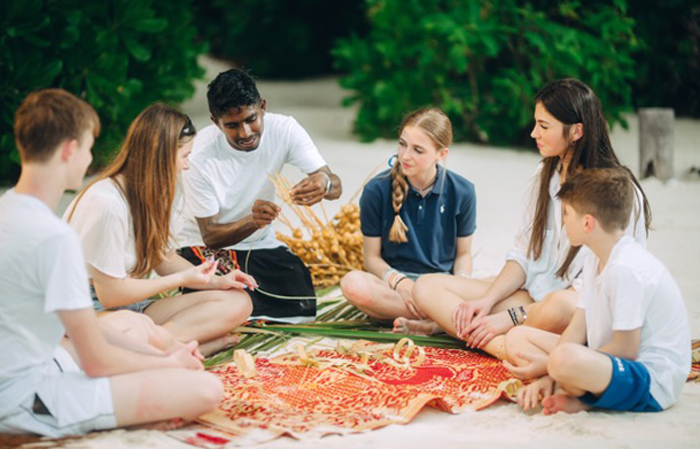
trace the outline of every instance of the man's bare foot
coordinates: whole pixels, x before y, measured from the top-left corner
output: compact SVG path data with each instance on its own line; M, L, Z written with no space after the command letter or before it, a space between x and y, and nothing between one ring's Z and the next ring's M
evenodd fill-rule
M209 357L209 356L221 351L232 347L236 345L240 340L238 336L230 334L229 334L211 341L201 344L198 348L201 354L205 357Z
M404 317L397 317L393 323L393 333L409 335L433 335L442 332L442 329L434 322L430 320L410 320Z
M567 413L576 413L582 411L586 411L591 409L591 407L583 403L576 397L564 394L556 394L542 399L542 411L544 415L554 414L561 411Z

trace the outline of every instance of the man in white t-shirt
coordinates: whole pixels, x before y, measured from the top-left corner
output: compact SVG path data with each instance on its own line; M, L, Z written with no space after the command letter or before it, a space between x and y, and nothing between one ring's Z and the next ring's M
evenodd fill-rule
M99 119L91 106L64 90L48 89L28 95L16 112L14 133L22 164L21 176L16 186L0 198L0 347L0 433L31 433L56 437L179 417L194 418L215 408L223 394L221 383L214 375L204 372L196 343L177 343L169 353L132 338L108 323L109 319L97 319L89 292L87 271L77 235L70 226L59 219L54 212L64 191L78 189L92 157L90 150L100 127Z
M311 206L325 199L337 199L342 191L340 179L331 172L308 134L292 117L266 112L266 102L261 97L251 76L243 70L231 69L218 75L208 86L207 98L213 124L197 134L189 160L190 168L183 176L186 208L181 217L181 231L177 237L183 256L197 265L213 253L219 260L219 267L225 270L239 268L256 278L260 290L251 291L254 318L267 318L294 322L311 320L315 315L315 295L308 268L278 240L270 224L279 216L280 208L275 202L275 190L270 178L281 172L285 164L292 164L308 175L291 190L292 200L299 205Z
M519 401L524 409L534 408L541 401L544 413L569 412L598 408L623 411L652 412L664 410L676 402L690 370L691 349L686 310L678 287L666 268L642 246L624 233L635 196L635 190L628 173L620 169L584 170L566 181L557 195L565 206L564 223L572 245L586 245L593 253L584 261L582 294L573 319L561 337L532 328L515 328L507 334L506 350L509 356L516 355L530 362L518 367L504 361L513 374L522 377L541 377L519 392Z

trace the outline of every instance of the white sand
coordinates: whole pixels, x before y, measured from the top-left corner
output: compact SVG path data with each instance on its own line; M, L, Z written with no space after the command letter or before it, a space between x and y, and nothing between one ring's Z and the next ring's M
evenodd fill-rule
M659 414L584 412L573 415L544 416L537 414L524 414L513 404L499 403L483 411L453 415L426 409L409 425L391 426L367 433L340 437L334 436L303 442L284 438L259 446L273 448L322 448L361 447L365 449L447 447L457 443L462 447L494 447L571 448L610 447L659 448L700 447L700 383L685 385L679 402L669 410ZM676 123L676 180L665 184L655 179L643 180L642 185L652 206L654 221L648 247L669 269L676 279L685 298L693 338L700 338L700 177L686 174L690 166L700 166L700 121L680 119ZM268 102L268 110L292 115L307 129L331 167L343 179L344 193L340 201L326 203L328 211L335 212L359 189L368 174L377 167L383 168L396 147L394 141L378 141L371 144L360 144L350 131L354 112L338 106L343 95L334 78L300 82L259 82L259 89ZM518 221L523 190L539 159L536 152L462 144L452 146L447 166L475 183L478 197L478 226L474 244L476 275L495 275L502 266L505 254L512 244ZM80 442L80 447L187 447L161 435L144 431L126 433L118 431ZM637 173L638 155L637 119L631 115L629 130L615 129L612 136L615 149L622 161ZM195 99L183 105L199 129L210 123L203 88L207 83L201 82ZM226 66L214 61L206 60L208 81ZM302 175L292 168L283 172L291 179L300 179Z

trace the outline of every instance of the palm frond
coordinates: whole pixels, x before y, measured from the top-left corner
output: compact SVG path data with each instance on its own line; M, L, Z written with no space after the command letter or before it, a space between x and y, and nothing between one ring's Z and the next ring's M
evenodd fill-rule
M397 342L407 335L392 333L390 328L382 327L379 322L370 318L365 314L346 301L343 296L318 303L318 316L314 322L306 324L267 324L260 322L254 322L236 329L234 333L241 335L241 339L236 347L219 353L205 360L205 367L209 368L232 360L234 349L246 349L249 353L254 354L266 351L274 351L286 344L293 338L303 335L317 336L321 338L362 339L378 342ZM410 336L416 345L444 348L465 348L464 342L445 334L429 336Z

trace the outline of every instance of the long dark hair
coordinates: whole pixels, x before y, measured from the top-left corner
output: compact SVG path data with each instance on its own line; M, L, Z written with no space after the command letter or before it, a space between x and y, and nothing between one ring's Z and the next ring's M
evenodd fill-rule
M651 223L651 210L647 199L639 183L631 171L620 163L612 148L601 104L594 92L585 84L578 80L569 78L556 81L546 86L537 93L534 101L541 104L547 112L564 124L564 135L568 137L570 126L577 123L583 124L583 136L571 144L568 151L573 152L567 170L567 178L578 171L593 168L620 168L624 170L642 194L646 229L648 233ZM561 160L556 157L545 157L542 162L543 167L540 173L538 195L527 256L533 256L536 261L541 256L546 228L550 181ZM581 247L570 247L566 258L556 275L563 278Z

